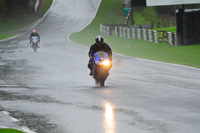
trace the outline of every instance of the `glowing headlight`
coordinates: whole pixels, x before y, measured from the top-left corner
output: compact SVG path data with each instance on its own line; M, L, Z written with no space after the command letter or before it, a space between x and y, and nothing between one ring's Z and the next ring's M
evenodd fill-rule
M110 62L108 60L104 60L106 61L103 61L103 65L110 65Z
M110 65L110 61L108 60L103 61L102 63L98 61L95 61L95 64L98 65L103 65L107 66Z
M32 41L35 43L38 41L35 39Z

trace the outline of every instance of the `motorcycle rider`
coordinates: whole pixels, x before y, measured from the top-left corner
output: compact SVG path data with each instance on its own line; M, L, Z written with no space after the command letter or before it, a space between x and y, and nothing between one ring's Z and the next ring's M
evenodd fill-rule
M88 67L90 70L90 74L88 75L92 76L92 70L93 66L94 54L95 53L99 51L103 51L107 53L108 53L108 57L110 61L111 62L112 60L112 51L109 45L104 42L104 38L102 36L98 35L95 39L95 43L92 45L91 45L88 55L90 59L89 60ZM110 68L112 67L112 63L111 63L111 67Z
M40 37L39 35L34 28L31 34L30 34L30 44L31 44L31 39L33 36L37 36L39 38L39 43L40 43ZM39 44L38 45L39 45ZM38 46L39 47L39 46Z

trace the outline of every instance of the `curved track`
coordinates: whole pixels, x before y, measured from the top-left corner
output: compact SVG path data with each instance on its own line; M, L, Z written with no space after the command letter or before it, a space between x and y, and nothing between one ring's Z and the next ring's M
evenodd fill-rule
M200 129L199 125L200 121L200 70L186 67L129 57L114 53L113 62L113 67L106 82L105 88L101 88L95 85L94 80L88 75L89 73L87 66L88 59L87 54L89 48L72 42L67 38L70 34L81 30L91 22L99 5L100 0L54 0L54 4L42 22L35 28L41 34L41 47L36 54L28 45L29 34L24 34L10 40L1 42L0 47L0 103L11 116L19 120L15 125L4 123L1 118L0 122L0 126L12 127L19 126L27 126L32 132L45 133L89 133L87 132L96 133L131 133L135 132L140 133L199 133Z

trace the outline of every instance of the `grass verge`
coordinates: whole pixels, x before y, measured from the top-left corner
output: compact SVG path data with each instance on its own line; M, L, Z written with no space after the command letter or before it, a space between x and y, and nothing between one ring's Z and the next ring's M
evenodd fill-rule
M42 7L40 13L41 11L41 17L43 17L43 15L47 12L51 5L53 1L54 0L44 0L44 3Z
M152 30L159 31L165 31L172 32L176 32L176 27L169 27L165 28L157 28Z
M14 129L0 129L0 133L22 133L24 132Z
M16 35L18 34L12 33L0 33L0 40L6 39Z
M104 37L106 42L110 45L113 51L119 53L130 56L148 59L158 61L177 64L200 68L200 45L181 46L177 47L171 46L170 44L164 43L154 43L136 39L126 39L118 37L114 35L106 37ZM120 0L102 0L102 1L96 16L90 25L89 25L84 29L80 32L72 34L70 37L71 40L77 43L89 46L94 43L94 38L95 40L96 35L100 34L99 29L100 31L100 24L115 23L121 23L122 21L122 13L121 9L122 1ZM140 20L136 20L134 21L140 22ZM141 21L144 22L144 20Z

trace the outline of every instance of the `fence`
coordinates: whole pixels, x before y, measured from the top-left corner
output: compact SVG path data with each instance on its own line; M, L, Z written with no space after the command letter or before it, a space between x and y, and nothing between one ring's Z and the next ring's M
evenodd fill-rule
M177 36L176 33L169 32L163 31L153 31L151 27L153 25L143 25L131 27L128 27L124 25L109 24L105 25L101 24L100 27L100 33L103 35L107 36L111 36L112 34L112 30L115 30L115 35L123 38L132 39L140 39L152 42L158 43L163 42L168 43L174 46L178 46Z

